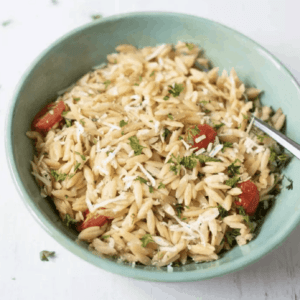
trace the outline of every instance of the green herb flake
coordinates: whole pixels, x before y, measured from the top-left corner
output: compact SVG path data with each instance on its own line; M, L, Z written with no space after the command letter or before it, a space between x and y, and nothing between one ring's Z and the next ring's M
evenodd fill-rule
M71 127L72 125L72 124L71 120L65 118L66 125L67 127Z
M183 137L181 136L180 135L178 139L180 140L183 140Z
M149 186L149 192L152 193L153 193L154 189L153 190L153 186Z
M51 170L51 175L54 177L55 181L63 181L67 178L67 174L63 173L57 173L57 171L53 170Z
M284 161L290 158L289 157L287 154L281 154L283 155L279 155L277 158L281 161Z
M124 135L125 134L123 130L121 133L121 135Z
M224 209L221 205L218 204L217 206L219 211L219 216L220 216L222 220L226 217L228 216L228 211Z
M223 145L223 147L221 151L224 153L225 149L228 148L233 148L233 144L230 142L225 142Z
M227 242L231 247L234 243L236 239L235 238L240 235L240 229L233 229L233 230L226 232L225 235Z
M119 123L119 125L121 128L128 124L128 122L126 122L123 120L122 119Z
M142 247L146 247L150 242L154 242L153 238L152 238L151 234L146 234L141 238L142 246Z
M252 233L254 230L254 224L251 222L250 217L248 214L247 215L243 206L237 206L238 210L240 215L242 215L244 220L250 229Z
M97 144L97 139L95 138L93 138L93 143L96 144Z
M178 97L180 94L184 89L184 88L183 84L179 84L175 83L174 87L170 86L168 87L171 89L167 91L174 97Z
M183 205L178 203L178 204L175 205L176 215L181 219L182 210L184 209Z
M66 214L65 217L64 221L68 228L69 227L71 226L69 225L73 225L77 223L78 221L74 219L68 214Z
M181 168L180 162L181 164L181 159L179 155L178 154L177 158L172 154L170 159L166 162L172 164L174 164L170 166L170 170L174 172L176 176L179 172L180 172Z
M216 130L217 130L224 126L226 124L223 123L219 123L221 124L217 124L212 127Z
M85 121L82 119L81 118L80 123L84 126L85 125Z
M225 181L225 184L232 187L232 188L235 187L237 183L240 179L241 178L237 176L232 178L231 178Z
M158 187L158 189L166 188L165 187L165 183L164 185L161 181Z
M78 152L75 151L75 154L79 155L82 159L84 161L86 161L86 157Z
M156 71L152 71L150 75L150 77L154 76L155 72Z
M114 62L114 64L117 64L117 59L115 59Z
M109 80L107 80L102 83L105 85L105 89L107 89L107 88L111 83L111 81Z
M207 114L211 112L212 111L207 109L203 111L205 112L203 113L207 113Z
M147 180L139 176L134 180L136 181L140 181L140 183L142 183L147 184Z
M244 114L242 114L243 118L243 119L248 120L249 118L249 116Z
M76 97L72 99L76 102L80 101L81 98L79 97L76 98Z
M263 135L256 135L257 139L262 143L263 142L265 137L267 137L267 135L265 134Z
M190 43L186 43L186 47L187 47L189 51L193 50L195 46L193 45L195 44Z
M293 190L293 180L292 180L287 177L286 178L289 182L290 184L287 186L285 187L289 190Z
M276 161L277 155L277 154L274 148L272 147L270 147L270 151L271 153L270 154L269 161L274 162Z
M166 96L162 99L166 101L167 100L171 97L168 96Z
M76 161L74 169L74 173L75 172L77 171L81 164L82 163L80 163Z
M105 235L100 238L104 240L110 238L110 235Z
M174 117L170 114L169 113L167 117L172 120L174 120Z
M232 176L236 176L234 175L240 174L239 170L241 166L235 165L238 161L240 163L242 162L238 159L236 159L233 163L229 165L227 170L229 175Z
M93 15L90 17L94 20L97 20L103 17L101 16L103 15L97 14Z
M193 153L192 155L183 157L180 162L180 164L184 166L185 168L190 169L194 169L192 168L196 167L198 159L196 155Z
M69 111L63 111L62 114L62 116L66 116L67 115Z
M12 20L8 20L3 22L2 21L2 26L5 27L11 24L12 22Z
M200 163L213 162L220 162L221 160L216 158L210 157L203 154L201 154L197 156L197 160L198 159Z
M142 76L139 76L139 80L141 83L142 79Z
M133 136L129 138L131 148L134 150L134 153L137 157L137 155L141 155L142 151L145 147L141 146L139 143L139 141L137 137L135 136Z
M134 86L139 86L139 84L138 83L134 83Z
M49 259L47 258L52 257L56 256L55 255L55 252L53 251L49 251L43 250L45 251L41 251L40 254L40 260L43 261L49 261Z
M203 100L205 101L200 101L199 103L203 105L205 105L209 103L210 102Z
M69 196L65 195L65 198L68 199L68 197Z
M165 141L169 135L170 133L171 135L171 131L169 129L165 128L163 133L162 136L164 139Z

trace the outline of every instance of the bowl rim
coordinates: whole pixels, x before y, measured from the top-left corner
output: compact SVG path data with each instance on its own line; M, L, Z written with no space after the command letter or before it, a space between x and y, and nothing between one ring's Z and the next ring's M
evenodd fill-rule
M10 173L17 190L24 204L34 218L45 231L60 244L73 253L88 262L107 271L120 275L141 280L165 282L183 282L204 280L224 275L241 269L255 262L279 246L297 226L300 222L300 211L288 220L283 230L274 235L264 247L251 250L246 259L243 257L230 262L230 265L226 264L213 268L206 269L204 273L198 270L174 272L167 272L133 268L116 263L109 260L100 258L78 245L70 238L53 226L52 222L43 216L40 210L36 208L23 183L18 173L14 158L12 133L14 113L20 92L26 83L26 79L39 63L42 58L52 51L53 48L79 32L98 25L100 23L114 22L123 19L128 19L136 17L158 17L169 16L187 18L201 20L210 24L225 28L240 39L249 42L254 46L259 48L269 60L271 59L281 66L281 71L287 74L300 94L300 88L298 83L292 73L283 65L281 61L262 46L250 38L232 28L212 20L189 14L171 12L141 11L114 15L94 21L76 28L68 32L57 39L41 52L36 59L32 61L21 77L14 91L12 99L6 119L5 130L5 145Z

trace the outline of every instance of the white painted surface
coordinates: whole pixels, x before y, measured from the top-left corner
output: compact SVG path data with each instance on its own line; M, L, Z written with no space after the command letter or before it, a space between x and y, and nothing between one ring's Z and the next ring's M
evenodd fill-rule
M4 146L2 142L0 146L1 186L2 195L0 203L0 299L6 300L17 299L127 299L133 300L138 299L251 299L300 299L300 227L296 229L280 247L254 264L238 272L203 282L170 284L142 282L108 273L89 264L70 253L44 232L31 216L24 206L9 176L5 160ZM300 82L300 40L299 36L300 20L299 16L300 2L295 0L256 0L248 1L238 0L182 1L174 0L170 1L158 0L147 1L129 0L102 1L98 0L58 0L56 5L49 0L11 0L0 3L0 24L7 20L12 20L11 25L4 27L0 25L0 134L3 142L4 134L4 123L11 97L16 84L25 70L40 52L59 37L76 27L91 21L91 14L101 14L105 17L114 14L135 11L173 11L194 14L217 21L240 31L261 44L278 57L292 72ZM39 260L39 252L46 249L56 251L57 257L52 261L46 263Z

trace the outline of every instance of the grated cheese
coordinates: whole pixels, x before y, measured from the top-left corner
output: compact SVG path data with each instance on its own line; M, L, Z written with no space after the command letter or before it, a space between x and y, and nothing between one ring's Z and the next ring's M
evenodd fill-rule
M152 186L156 186L156 184L155 180L146 170L140 163L137 163L137 164L140 168L140 169L144 174L150 181L152 185Z
M205 139L206 139L206 135L202 135L200 136L194 140L196 141L194 142L198 143Z

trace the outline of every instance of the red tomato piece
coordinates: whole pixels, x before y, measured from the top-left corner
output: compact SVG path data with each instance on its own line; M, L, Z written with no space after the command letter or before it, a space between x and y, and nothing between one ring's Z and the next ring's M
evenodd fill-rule
M200 131L198 134L194 135L193 134L193 139L194 143L193 147L198 148L198 150L202 148L207 148L209 144L210 143L214 143L215 139L216 135L217 137L217 132L212 127L207 124L202 124L204 125L199 125L197 126ZM202 135L206 136L204 140L198 141L199 139Z
M42 134L45 135L55 124L59 122L63 119L62 114L62 113L65 109L65 105L63 101L60 101L56 103L51 103L41 110L35 117L32 123L31 127L33 131L37 131Z
M241 193L238 197L242 200L240 201L235 201L236 205L240 205L244 207L246 213L251 216L254 215L255 212L258 206L259 202L260 199L258 190L255 184L249 180L236 185L242 190L242 195Z
M77 230L80 231L81 231L87 228L95 226L99 226L100 227L107 223L110 219L111 218L95 213L90 213L88 209L83 213L83 215L85 219L83 222L77 224Z

